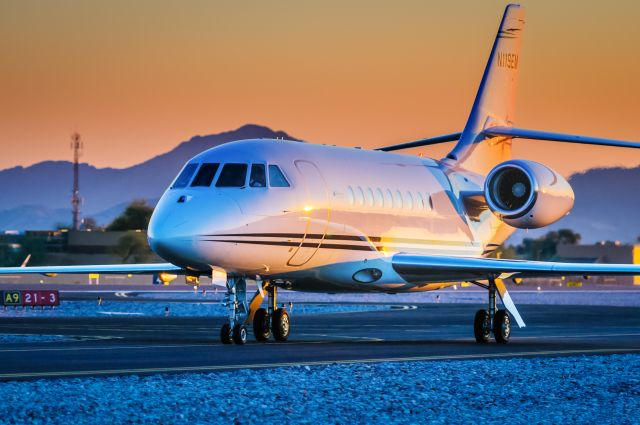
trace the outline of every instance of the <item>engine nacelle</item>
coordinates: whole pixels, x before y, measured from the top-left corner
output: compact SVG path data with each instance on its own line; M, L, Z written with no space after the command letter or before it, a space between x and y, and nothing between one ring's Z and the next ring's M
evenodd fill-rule
M491 211L504 222L516 228L537 228L546 226L555 222L570 212L574 203L574 194L570 185L563 177L544 165L533 161L517 160L511 160L499 164L488 174L485 184L485 198Z

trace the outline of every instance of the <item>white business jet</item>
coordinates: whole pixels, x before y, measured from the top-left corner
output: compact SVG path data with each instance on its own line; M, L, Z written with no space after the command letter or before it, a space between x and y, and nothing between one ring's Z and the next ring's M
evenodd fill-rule
M437 290L461 282L470 282L487 290L488 308L476 311L473 328L477 343L509 341L512 317L521 328L524 323L506 289L503 279L573 275L640 275L640 265L616 264L579 264L507 260L486 258L517 229L539 228L555 222L571 211L575 196L567 181L547 166L529 160L511 160L512 139L520 138L635 148L640 148L637 143L514 128L514 107L524 20L523 8L510 4L505 11L467 124L462 132L373 150L320 145L280 140L241 140L210 149L189 160L155 207L148 231L150 247L169 263L160 264L2 268L0 274L47 273L135 273L184 274L188 282L197 282L199 276L226 272L228 319L220 331L223 343L245 344L250 324L258 341L286 341L290 334L290 318L286 309L276 307L277 288L321 292L382 292L393 293ZM444 159L436 160L391 152L456 140L455 148ZM247 302L246 278L255 278L258 283L257 293ZM497 310L497 296L505 307ZM266 295L268 308L260 307Z

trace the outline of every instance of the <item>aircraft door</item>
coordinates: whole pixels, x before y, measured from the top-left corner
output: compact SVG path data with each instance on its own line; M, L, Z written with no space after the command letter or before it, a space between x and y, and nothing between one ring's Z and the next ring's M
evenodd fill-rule
M304 205L300 205L300 219L304 221L304 232L301 243L294 251L287 263L290 266L301 266L307 263L315 254L320 248L327 230L329 223L329 201L328 190L324 179L319 169L312 162L304 160L296 160L294 163L302 178L302 183L304 187Z

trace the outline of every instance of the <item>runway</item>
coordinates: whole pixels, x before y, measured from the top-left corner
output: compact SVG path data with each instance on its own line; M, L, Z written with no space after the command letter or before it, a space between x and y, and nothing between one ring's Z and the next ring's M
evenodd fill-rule
M66 336L59 341L18 343L3 343L0 349L0 380L14 380L65 377L192 372L197 371L208 372L299 365L362 362L508 358L512 357L557 356L640 352L640 308L524 305L518 306L528 326L523 329L514 328L510 344L475 344L472 333L473 314L481 305L457 304L431 304L371 312L307 315L293 315L291 340L286 343L257 343L252 340L245 346L223 346L217 338L223 318L170 317L166 318L135 317L75 318L0 318L0 334L38 334Z

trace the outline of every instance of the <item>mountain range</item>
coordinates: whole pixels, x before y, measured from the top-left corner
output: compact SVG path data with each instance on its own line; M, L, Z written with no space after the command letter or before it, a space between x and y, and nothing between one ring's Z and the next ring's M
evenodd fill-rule
M82 211L83 217L93 217L99 224L107 224L120 213L132 199L145 199L154 204L187 160L206 149L235 140L251 138L275 138L296 139L282 131L274 131L266 127L257 125L246 125L235 130L214 135L196 136L180 144L170 151L128 168L97 168L88 164L80 164L80 192L83 199ZM584 243L602 240L617 240L634 243L640 234L640 220L636 219L640 204L640 167L634 168L616 168L594 169L573 175L568 179L575 192L576 200L572 213L550 227L533 231L518 231L512 238L516 243L525 237L537 237L553 229L570 228L582 234ZM70 201L72 177L72 164L67 161L46 161L27 167L14 167L0 171L0 230L36 230L51 229L57 224L67 224L71 222Z
M254 138L283 138L291 140L297 140L283 131L274 131L264 126L246 125L235 130L214 135L196 136L180 144L170 151L128 168L97 168L86 163L80 164L80 193L82 200L82 217L93 217L99 224L107 224L120 213L132 199L148 199L153 205L175 177L187 160L205 150L230 141ZM0 171L0 230L39 230L52 229L57 224L69 225L71 221L70 200L72 184L72 163L67 161L44 161L25 168L20 166Z

